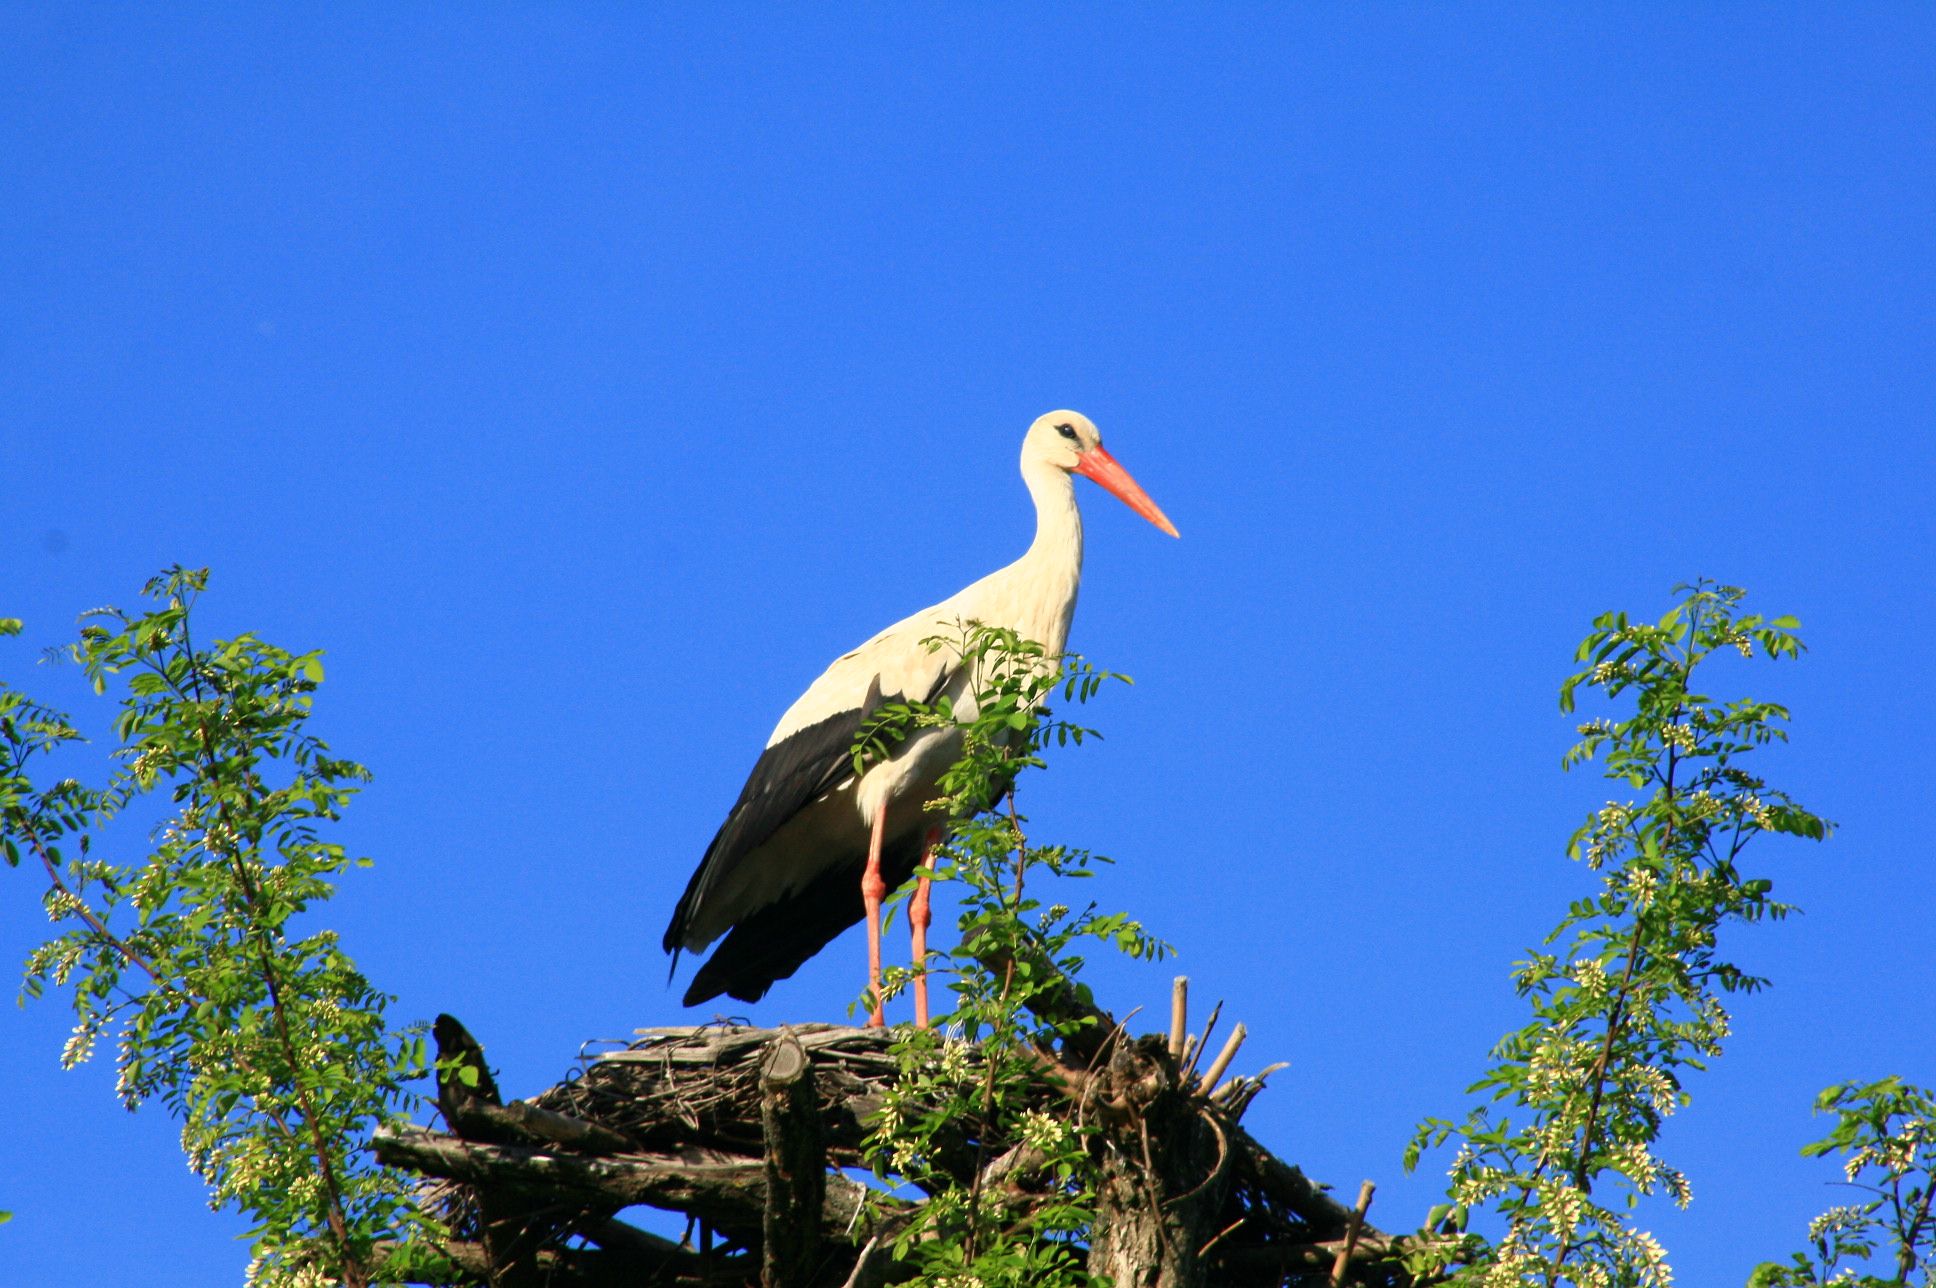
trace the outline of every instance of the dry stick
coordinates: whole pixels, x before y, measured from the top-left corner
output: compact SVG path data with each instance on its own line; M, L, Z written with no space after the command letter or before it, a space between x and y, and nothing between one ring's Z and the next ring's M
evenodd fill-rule
M822 1236L819 1221L825 1206L826 1153L815 1078L810 1057L789 1029L782 1028L780 1038L770 1044L760 1066L765 1193L762 1217L761 1283L769 1288L805 1283L813 1274Z
M1254 1075L1235 1077L1214 1092L1211 1099L1224 1108L1233 1121L1240 1120L1256 1097L1264 1088L1269 1076L1289 1066L1289 1062L1276 1062Z
M1127 1025L1142 1008L1136 1007L1112 1024L1109 1030L1078 1075L1072 1076L1074 1071L1045 1055L1041 1056L1043 1070L1050 1080L1060 1085L1075 1103L1077 1127L1082 1127L1090 1099L1096 1094L1098 1084L1097 1069L1110 1056L1113 1045L1127 1038Z
M1224 1046L1200 1081L1197 1088L1200 1093L1208 1094L1227 1070L1247 1036L1247 1027L1241 1022L1237 1022Z
M1308 1284L1330 1285L1329 1270L1343 1241L1339 1238L1299 1244L1251 1243L1224 1249L1220 1268L1245 1275L1245 1282ZM1352 1254L1356 1263L1391 1262L1409 1248L1432 1249L1456 1247L1457 1240L1400 1242L1367 1227ZM1263 1273L1274 1277L1261 1280ZM1307 1277L1315 1271L1317 1278Z
M1203 1259L1216 1244L1245 1223L1247 1216L1241 1216L1215 1235L1198 1249L1197 1256L1199 1260Z
M1195 1066L1205 1049L1218 1021L1223 1003L1220 999L1212 1009L1202 1034L1195 1039L1189 1058L1180 1076L1180 1082L1187 1085L1195 1073Z
M869 1238L858 1254L854 1268L842 1288L862 1288L863 1284L870 1281L869 1273L873 1268L873 1259L881 1254L882 1248L879 1235Z
M1305 1176L1300 1169L1277 1158L1241 1127L1233 1124L1229 1129L1231 1140L1258 1190L1265 1198L1295 1213L1321 1237L1332 1237L1343 1232L1350 1223L1350 1210Z
M1236 1077L1215 1090L1211 1095L1211 1099L1221 1102L1226 1102L1236 1099L1242 1091L1249 1090L1253 1091L1261 1090L1270 1076L1291 1066L1289 1061L1279 1061L1267 1066L1256 1074Z
M1333 1264L1330 1281L1333 1288L1341 1288L1350 1258L1356 1246L1375 1188L1374 1182L1368 1179L1362 1183L1356 1205L1351 1214L1345 1237Z
M1180 1064L1184 1054L1187 1032L1187 1013L1188 977L1181 975L1174 977L1171 1004L1171 1020L1168 1044L1171 1057Z
M1201 1120L1209 1126L1217 1141L1218 1147L1217 1161L1204 1179L1184 1194L1165 1201L1163 1207L1175 1207L1187 1202L1206 1190L1220 1179L1231 1161L1232 1153L1229 1137L1215 1115L1209 1114L1200 1108L1196 1111ZM1146 1159L1151 1175L1155 1174L1154 1163Z

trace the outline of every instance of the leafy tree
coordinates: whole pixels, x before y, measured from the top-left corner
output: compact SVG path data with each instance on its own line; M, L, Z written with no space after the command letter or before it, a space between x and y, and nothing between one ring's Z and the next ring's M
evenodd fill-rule
M366 982L326 928L300 934L294 922L329 896L350 859L320 835L369 775L304 730L323 671L319 653L293 654L247 634L202 645L193 637L193 607L208 574L174 567L146 586L146 611L96 610L63 655L83 667L98 695L115 689L117 746L106 784L93 788L70 776L36 787L29 768L82 738L67 717L0 686L0 850L9 865L37 868L46 881L45 910L59 932L28 960L24 992L36 997L49 985L69 989L76 1022L61 1059L69 1067L90 1058L103 1036L113 1040L121 1098L131 1108L157 1098L182 1122L182 1146L217 1207L233 1206L254 1221L252 1279L262 1284L371 1283L379 1277L380 1243L421 1227L400 1179L375 1165L364 1148L373 1126L412 1104L404 1083L422 1069L422 1037L386 1029L387 997ZM164 795L170 814L148 834L145 856L121 860L101 857L103 830L140 801ZM7 619L0 634L18 634L21 623ZM117 849L144 844L121 835Z
M955 1005L941 1030L904 1029L895 1047L901 1078L883 1106L868 1147L879 1178L925 1191L929 1199L897 1236L895 1248L939 1284L1088 1288L1108 1282L1089 1272L1080 1251L1096 1215L1099 1178L1089 1126L1063 1112L1054 1066L1042 1055L1069 1037L1075 1021L1039 1018L1058 1009L1036 1005L1045 996L1070 987L1083 965L1084 944L1099 944L1147 960L1171 951L1125 914L1044 902L1027 887L1027 875L1080 880L1108 861L1079 848L1031 845L1015 803L1018 776L1043 767L1048 746L1080 744L1096 731L1056 716L1046 703L1059 692L1064 701L1086 703L1106 683L1128 678L1096 669L1072 654L1057 658L1010 630L969 622L954 635L930 639L928 648L953 652L974 678L974 703L893 703L880 708L856 740L856 769L876 761L918 728L948 728L961 736L960 756L943 778L935 810L954 824L934 876L959 884L961 936L943 959ZM1013 1140L1014 1175L1028 1184L985 1186L987 1142ZM966 1137L978 1154L967 1185L937 1160ZM886 990L899 992L927 963L889 971Z
M1794 659L1802 650L1795 620L1745 614L1741 589L1700 581L1678 589L1679 601L1655 624L1604 614L1575 655L1586 666L1561 686L1561 709L1571 712L1582 690L1599 691L1616 711L1581 723L1566 768L1601 759L1606 777L1641 797L1607 801L1574 834L1567 853L1601 875L1598 897L1578 900L1513 976L1533 1018L1496 1044L1493 1067L1470 1089L1489 1098L1461 1120L1427 1119L1405 1153L1409 1169L1426 1149L1457 1141L1447 1202L1427 1216L1432 1231L1464 1232L1475 1210L1488 1209L1504 1226L1501 1236L1429 1245L1412 1259L1417 1273L1477 1285L1667 1285L1667 1251L1631 1218L1640 1197L1663 1192L1683 1207L1692 1199L1688 1179L1655 1152L1666 1119L1690 1100L1684 1075L1720 1055L1731 1025L1727 997L1766 986L1721 956L1718 937L1726 924L1786 916L1769 880L1743 870L1744 850L1763 833L1823 840L1831 827L1747 768L1750 754L1785 737L1786 709L1754 698L1720 701L1696 689L1696 672L1720 654ZM1870 1204L1835 1210L1814 1225L1818 1261L1798 1255L1794 1270L1765 1266L1757 1285L1827 1282L1843 1259L1871 1251L1878 1229L1895 1232L1906 1276L1927 1210L1929 1186L1902 1188L1916 1166L1926 1175L1932 1127L1927 1096L1889 1080L1864 1088L1830 1088L1822 1104L1844 1109L1838 1130L1808 1152L1850 1148L1850 1177L1879 1171Z
M1803 1149L1808 1156L1842 1153L1845 1183L1869 1196L1861 1202L1833 1207L1810 1223L1808 1251L1795 1253L1787 1264L1763 1263L1750 1280L1750 1288L1799 1288L1804 1285L1846 1285L1857 1288L1936 1283L1936 1219L1931 1206L1936 1190L1936 1092L1891 1077L1867 1084L1840 1084L1826 1088L1816 1100L1817 1111L1835 1111L1837 1124L1827 1136Z
M292 654L249 635L198 645L190 621L207 574L173 568L148 585L145 611L88 613L78 641L61 652L118 704L110 772L100 787L44 773L81 736L67 717L0 685L0 856L41 875L55 935L29 958L24 991L69 990L76 1023L61 1059L72 1066L110 1039L126 1104L158 1099L183 1123L183 1146L212 1197L254 1221L254 1280L266 1284L450 1282L455 1269L434 1252L445 1231L413 1206L410 1188L369 1154L371 1131L416 1106L406 1084L425 1072L422 1034L388 1027L389 998L360 976L329 930L300 927L352 863L323 833L368 776L305 731L322 670L319 654ZM1598 617L1560 694L1564 711L1594 693L1607 709L1582 723L1566 768L1597 761L1622 794L1589 815L1567 848L1599 881L1513 973L1531 1018L1494 1047L1492 1066L1470 1090L1487 1098L1460 1119L1427 1119L1405 1153L1408 1168L1428 1149L1454 1145L1447 1200L1408 1243L1414 1283L1645 1288L1670 1282L1665 1250L1633 1220L1644 1196L1690 1201L1688 1180L1656 1151L1667 1119L1688 1103L1687 1075L1722 1053L1732 996L1765 986L1722 955L1723 928L1786 915L1768 879L1745 869L1747 846L1763 833L1823 840L1830 826L1751 770L1752 754L1785 737L1786 710L1768 701L1708 697L1707 666L1726 653L1790 660L1802 652L1795 621L1745 613L1740 589L1696 582L1658 622ZM1096 1008L1064 1006L1092 945L1151 959L1169 951L1128 916L1049 900L1104 861L1077 848L1032 843L1016 803L1017 778L1044 765L1047 749L1095 736L1047 705L1086 701L1114 676L1000 630L971 623L930 646L954 650L975 678L973 703L894 704L878 710L853 747L857 769L879 760L919 729L949 728L962 748L936 807L953 828L933 875L958 883L964 932L953 950L886 975L895 992L923 970L945 977L954 1000L943 1029L899 1032L896 1081L876 1118L867 1153L879 1178L927 1194L918 1206L882 1201L876 1213L897 1257L933 1284L1101 1286L1085 1245L1104 1236L1103 1131L1067 1093L1059 1061ZM1832 1208L1810 1226L1807 1251L1758 1267L1750 1288L1931 1283L1936 1250L1936 1093L1893 1077L1827 1088L1817 1103L1836 1123L1806 1154L1838 1153L1861 1201ZM98 858L108 827L157 810L166 815L131 859Z

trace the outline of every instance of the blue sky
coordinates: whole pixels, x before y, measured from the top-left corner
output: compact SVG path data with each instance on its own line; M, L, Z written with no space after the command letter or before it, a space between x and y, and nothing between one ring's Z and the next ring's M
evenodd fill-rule
M1696 1205L1653 1218L1686 1283L1727 1284L1797 1245L1834 1169L1798 1159L1820 1086L1890 1072L1936 1082L1929 816L1936 299L1936 14L1913 6L956 8L577 10L500 5L458 14L432 8L10 8L0 18L0 614L27 619L0 672L100 724L72 675L32 665L86 607L121 601L165 563L212 565L211 628L328 652L316 730L377 774L339 836L378 865L350 881L328 914L402 1017L461 1016L521 1094L556 1080L581 1041L682 1019L657 943L673 902L781 709L836 653L1019 553L1031 522L1014 463L1023 428L1052 406L1085 411L1184 534L1174 543L1086 484L1089 562L1072 645L1139 681L1091 710L1108 740L1059 760L1023 801L1039 833L1116 856L1098 896L1138 913L1181 951L1174 965L1101 970L1106 1001L1158 1011L1175 969L1252 1030L1241 1066L1291 1060L1246 1123L1320 1180L1380 1182L1375 1222L1405 1227L1438 1195L1437 1165L1407 1179L1396 1162L1414 1121L1456 1110L1492 1039L1520 1019L1506 970L1585 885L1562 845L1606 787L1557 766L1571 733L1553 695L1594 612L1659 613L1676 581L1717 576L1802 619L1812 651L1800 664L1722 669L1716 681L1793 707L1795 740L1762 769L1842 827L1828 846L1768 843L1753 860L1807 916L1731 935L1725 947L1777 985L1739 1006L1734 1044L1669 1129L1662 1151L1692 1175ZM161 1112L119 1113L106 1065L62 1075L57 1002L0 1017L8 1130L0 1135L0 1282L239 1282L238 1221L207 1213ZM858 986L863 947L850 936L749 1012L760 1021L837 1017ZM0 960L18 961L45 928L30 873L0 874Z

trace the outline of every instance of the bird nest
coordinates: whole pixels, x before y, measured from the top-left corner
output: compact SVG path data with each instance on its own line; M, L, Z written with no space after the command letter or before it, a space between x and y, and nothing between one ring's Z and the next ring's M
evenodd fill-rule
M922 1199L888 1195L853 1178L867 1164L866 1141L900 1067L890 1032L822 1024L766 1029L722 1024L642 1030L634 1042L583 1055L570 1077L524 1101L502 1102L475 1040L445 1016L437 1024L445 1128L389 1127L375 1141L380 1159L425 1177L425 1198L445 1217L451 1236L437 1281L505 1286L603 1284L860 1288L909 1281L916 1269L891 1251ZM1121 1283L1238 1285L1403 1284L1402 1243L1363 1223L1368 1191L1350 1208L1259 1144L1239 1123L1263 1076L1223 1079L1243 1026L1204 1072L1197 1071L1208 1042L1184 1034L1180 991L1171 1035L1133 1038L1098 1013L1067 1048L1042 1053L1064 1071L1042 1085L1042 1109L1088 1116L1105 1177L1087 1253L1091 1269ZM1028 1162L1020 1142L989 1137L937 1161L956 1179L1012 1184ZM685 1236L666 1239L616 1219L639 1204L685 1216Z

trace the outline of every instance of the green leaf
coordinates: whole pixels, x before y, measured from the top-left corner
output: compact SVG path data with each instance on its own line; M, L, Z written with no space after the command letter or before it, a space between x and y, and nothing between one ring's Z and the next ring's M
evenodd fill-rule
M266 1284L290 1249L318 1249L339 1265L420 1226L403 1186L368 1154L369 1133L412 1102L393 1059L383 1014L389 999L363 981L327 929L294 940L288 919L327 900L346 859L315 828L335 816L368 772L335 756L303 729L310 699L291 690L301 674L320 676L313 655L296 655L246 635L195 646L189 618L207 574L176 568L151 581L144 612L91 612L67 654L82 664L93 690L116 703L105 787L68 778L38 787L23 776L27 756L78 737L64 718L0 692L0 843L16 863L24 836L55 865L49 901L60 933L30 953L21 993L24 1001L63 981L77 1022L64 1064L87 1058L89 1041L115 1054L125 1104L159 1101L182 1122L182 1139L202 1177L251 1224ZM163 781L169 784L154 831L148 819L115 846L94 848L94 833ZM244 1177L312 1175L325 1166L334 1172L332 1211ZM284 1128L318 1094L317 1133ZM273 995L291 1024L272 1014Z

